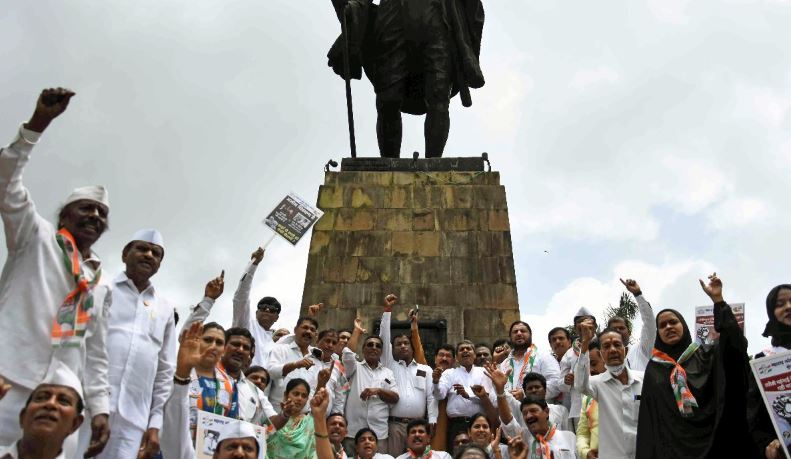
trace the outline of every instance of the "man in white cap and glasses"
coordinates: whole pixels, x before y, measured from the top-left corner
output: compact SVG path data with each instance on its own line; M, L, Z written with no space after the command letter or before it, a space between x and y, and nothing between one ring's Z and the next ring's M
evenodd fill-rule
M85 405L89 412L92 435L86 457L92 457L99 453L109 437L109 391L107 378L108 360L106 345L106 315L112 299L107 286L98 284L101 277L100 264L90 249L107 228L109 207L106 189L100 186L77 188L67 199L59 213L56 226L38 214L29 192L22 184L22 173L34 146L51 121L65 111L73 92L59 88L43 90L30 121L20 127L16 138L7 147L0 149L0 213L4 225L8 255L0 280L0 348L14 351L14 359L0 359L0 376L12 387L0 403L0 444L7 444L19 436L18 413L33 390L56 362L64 362L82 381ZM65 447L66 456L70 456L77 444L75 435L70 438Z
M177 337L175 327L174 307L155 288L150 280L158 271L164 256L164 242L161 233L153 228L136 231L122 251L122 260L126 267L124 272L116 276L112 282L113 305L108 320L107 348L110 359L109 380L111 389L110 408L110 427L112 435L100 458L153 458L159 450L159 432L162 427L164 405L170 393L175 366ZM81 447L86 443L86 432L81 432Z
M79 428L83 421L82 382L65 364L60 363L51 367L51 371L45 378L31 393L20 412L16 413L22 430L21 438L4 447L0 445L0 459L36 458L41 459L62 459L66 457L63 451L63 442Z
M237 420L225 425L220 431L220 435L218 440L218 444L213 455L213 459L251 459L258 458L261 448L259 443L259 439L252 424L242 421Z

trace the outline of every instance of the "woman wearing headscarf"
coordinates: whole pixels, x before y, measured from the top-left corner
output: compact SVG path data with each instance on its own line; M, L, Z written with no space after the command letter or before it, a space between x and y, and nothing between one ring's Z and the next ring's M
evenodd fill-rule
M745 400L748 372L747 343L731 309L722 296L722 282L714 273L709 278L709 283L700 282L702 288L714 303L714 328L720 335L719 341L709 345L699 345L692 340L689 328L680 312L665 308L656 316L657 330L652 359L645 370L638 424L636 458L717 458L726 457L755 458L755 449L749 436L745 416L746 405Z
M763 336L771 338L771 346L754 357L758 358L788 351L791 347L791 284L782 284L773 288L766 297L766 308L768 319ZM750 376L749 383L747 410L747 416L750 432L760 455L769 459L782 459L784 454L755 379Z

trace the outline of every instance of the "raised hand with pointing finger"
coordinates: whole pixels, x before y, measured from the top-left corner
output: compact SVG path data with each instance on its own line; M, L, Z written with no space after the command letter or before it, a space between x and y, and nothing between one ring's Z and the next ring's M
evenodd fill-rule
M703 290L711 299L715 304L724 301L722 293L723 293L723 287L722 282L719 278L715 271L712 275L708 276L709 281L707 285L702 279L698 279Z
M626 289L636 297L642 295L640 287L636 280L632 279L620 279L621 283L626 287Z
M204 293L206 297L216 300L223 293L224 287L224 270L222 270L220 276L213 279L207 283Z

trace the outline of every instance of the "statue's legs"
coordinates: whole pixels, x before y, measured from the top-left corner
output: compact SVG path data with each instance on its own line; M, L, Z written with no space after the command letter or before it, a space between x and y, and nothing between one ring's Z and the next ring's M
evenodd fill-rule
M424 125L425 147L425 154L427 158L432 157L441 157L443 153L448 137L450 121L449 116L449 105L447 102L443 103L436 103L428 106Z
M424 94L427 112L424 126L425 146L426 157L441 157L448 138L450 122L449 115L449 103L451 91L451 59L449 48L448 32L438 10L432 16L430 23L428 38L424 44L422 52L422 58L424 70Z
M404 81L392 85L376 95L377 121L377 138L381 157L399 158L400 152L402 137L402 129L401 106L404 95Z

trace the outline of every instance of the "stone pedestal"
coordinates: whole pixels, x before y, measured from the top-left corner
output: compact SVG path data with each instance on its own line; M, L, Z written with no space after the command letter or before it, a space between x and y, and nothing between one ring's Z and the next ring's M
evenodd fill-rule
M496 338L506 336L508 324L520 318L505 189L499 184L499 172L485 172L482 158L401 159L361 158L343 160L341 172L325 172L325 184L319 188L318 206L326 213L313 228L301 310L304 315L309 304L322 302L326 305L319 318L321 328L352 328L354 317L361 317L369 331L375 331L381 316L384 296L392 292L400 298L399 305L394 311L394 320L406 321L408 308L420 304L420 318L428 330L444 330L446 335L435 339L455 343L463 338L490 343Z

